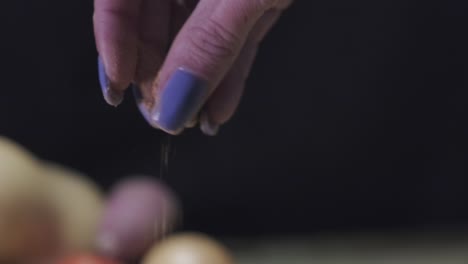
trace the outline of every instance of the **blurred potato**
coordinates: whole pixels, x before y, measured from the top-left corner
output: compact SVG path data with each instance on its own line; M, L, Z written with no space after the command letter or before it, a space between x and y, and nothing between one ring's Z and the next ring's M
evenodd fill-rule
M99 188L90 180L84 175L78 172L53 163L44 163L44 173L49 179L50 184L49 189L51 200L58 213L60 222L61 231L63 238L63 249L68 252L85 251L93 249L97 228L102 212L104 205L104 199L103 194Z
M21 146L6 138L0 136L0 206L5 205L10 205L11 202L26 202L44 200L46 197L46 190L47 184L42 176L42 169L39 162L36 157Z
M55 253L59 245L59 236L57 228L57 216L47 194L48 179L43 176L43 172L39 162L31 153L11 140L4 137L0 137L0 259L1 263L10 263L19 262L24 263L33 259L37 261Z
M144 258L142 263L145 264L234 264L233 258L228 250L222 245L215 240L205 235L197 233L183 233L181 234L173 235L160 243L155 245L147 254Z
M66 257L62 259L60 259L54 263L52 264L121 264L113 260L93 255L89 254L82 254L80 255L74 255Z

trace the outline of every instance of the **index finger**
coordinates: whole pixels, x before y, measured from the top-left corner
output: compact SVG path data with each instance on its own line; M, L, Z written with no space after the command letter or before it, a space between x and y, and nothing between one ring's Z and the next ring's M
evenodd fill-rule
M93 20L97 49L100 56L101 65L105 75L106 81L103 85L104 93L108 92L113 93L122 93L128 87L134 76L137 62L138 30L137 31L139 10L142 0L95 0L94 5L94 13Z

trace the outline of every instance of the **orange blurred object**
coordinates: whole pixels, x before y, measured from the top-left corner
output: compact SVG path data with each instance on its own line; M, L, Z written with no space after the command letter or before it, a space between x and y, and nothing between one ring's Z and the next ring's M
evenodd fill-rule
M119 262L106 258L89 254L80 254L82 255L77 255L68 257L61 259L55 263L53 264L122 264Z
M54 213L46 210L37 208L17 208L8 212L8 218L2 217L2 226L7 226L3 229L6 230L3 234L9 241L1 247L0 258L8 262L33 263L51 258L57 255L61 246L61 242L58 227Z

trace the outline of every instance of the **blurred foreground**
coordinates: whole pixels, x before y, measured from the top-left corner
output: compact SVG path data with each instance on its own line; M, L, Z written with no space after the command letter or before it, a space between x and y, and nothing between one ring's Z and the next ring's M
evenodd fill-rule
M388 234L359 234L324 236L311 239L305 238L274 238L244 241L235 239L229 240L228 245L234 251L239 264L464 264L468 263L468 232L450 232L452 233Z
M294 264L346 264L350 263L417 264L464 264L468 263L468 235L467 231L405 233L401 232L325 235L297 238L274 238L254 239L240 236L235 239L226 239L223 244L206 235L198 233L174 233L180 226L182 207L176 193L159 180L152 176L132 175L119 182L108 192L104 192L84 174L41 159L11 140L0 137L0 264L132 264L136 263L151 264Z

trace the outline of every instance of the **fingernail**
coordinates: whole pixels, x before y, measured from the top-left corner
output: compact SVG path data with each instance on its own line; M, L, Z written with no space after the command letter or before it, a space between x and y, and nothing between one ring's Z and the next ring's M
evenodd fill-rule
M196 76L185 69L179 68L172 76L167 83L162 92L159 103L152 114L152 118L159 128L169 133L173 134L183 129L188 122L195 118L203 103L208 93L208 87L207 82Z
M140 89L138 85L134 84L131 85L134 97L138 108L140 112L146 121L151 124L151 120L149 110L148 112L147 106L146 108L143 101L143 97Z
M116 89L112 89L110 80L107 76L104 66L104 65L100 57L98 57L98 67L99 79L103 95L105 100L108 104L116 107L122 103L123 99L123 93L115 90Z
M147 104L145 104L144 98L140 88L138 85L132 83L131 88L138 108L141 114L147 123L151 126L156 129L160 129L158 125L158 124L155 123L151 117L152 116L150 110L150 109ZM179 134L183 131L182 130L176 131L175 131L170 134Z
M219 127L219 125L212 122L211 121L207 113L205 112L203 112L200 117L200 128L202 132L206 135L211 136L216 136L218 133L220 125Z

